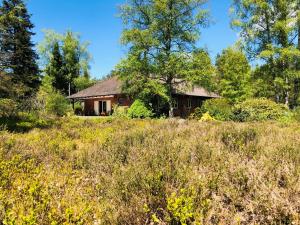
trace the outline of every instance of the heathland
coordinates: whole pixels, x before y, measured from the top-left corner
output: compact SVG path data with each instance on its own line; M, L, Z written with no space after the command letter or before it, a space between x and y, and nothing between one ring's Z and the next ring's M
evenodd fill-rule
M0 132L0 220L5 224L187 224L300 224L300 219L300 123L264 122L241 123L229 122L206 122L156 119L158 120L95 119L61 118L46 128L35 129L22 133L4 131Z

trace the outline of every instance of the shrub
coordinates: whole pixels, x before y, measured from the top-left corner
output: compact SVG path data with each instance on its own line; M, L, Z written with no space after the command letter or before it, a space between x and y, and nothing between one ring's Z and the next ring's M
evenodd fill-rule
M83 114L83 108L81 104L76 103L74 109L75 116L76 115L82 116Z
M0 117L10 117L16 114L17 107L17 103L14 100L10 99L3 98L1 99L0 100Z
M204 114L203 115L199 121L202 122L216 121L215 120L208 112Z
M225 121L230 120L230 119L232 116L232 107L229 103L227 99L221 98L217 98L219 99L212 99L205 101L201 108L196 109L194 114L195 118L199 119L200 118L202 117L204 113L208 112L211 116L218 120Z
M296 107L298 108L294 109L293 114L293 119L294 119L298 122L300 122L300 107Z
M259 98L261 99L250 99L243 102L235 106L234 112L234 116L235 120L242 122L257 121L273 120L277 120L283 117L288 113L288 109L282 104L278 104L270 100L263 98Z
M136 100L129 109L128 112L129 117L132 118L148 118L153 116L153 112L140 100Z
M122 106L114 105L113 108L113 115L112 115L113 117L122 118L126 118L129 116L127 115L128 107L124 106Z
M46 111L51 114L59 116L65 116L69 113L72 112L72 109L68 101L63 95L58 92L54 92L48 95L50 96L47 97L46 106Z

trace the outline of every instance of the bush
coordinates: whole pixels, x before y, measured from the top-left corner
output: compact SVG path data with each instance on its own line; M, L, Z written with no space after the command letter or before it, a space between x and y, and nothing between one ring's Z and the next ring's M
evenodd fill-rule
M3 98L1 99L0 100L0 117L10 117L16 114L17 108L17 104L14 100Z
M146 105L140 100L136 100L129 109L128 112L128 116L131 118L149 118L153 116L153 111L146 107Z
M263 98L259 98L261 99L250 99L243 102L235 106L234 113L234 119L241 122L259 121L274 120L278 120L288 114L288 110L285 105L281 104L278 104L270 100Z
M75 116L76 115L81 116L85 113L84 112L82 105L79 103L80 104L76 103L74 109Z
M293 114L293 119L297 121L298 122L300 122L300 107L296 107L298 108L294 109Z
M219 99L212 99L205 101L201 108L197 108L192 116L193 118L197 119L201 119L203 115L204 114L208 112L212 117L218 120L225 121L230 120L232 116L232 107L229 103L227 99L221 98L217 98Z
M204 114L203 115L199 121L202 122L206 122L215 121L215 120L208 112Z
M46 111L51 114L59 116L65 116L69 113L72 112L72 109L68 101L63 95L58 92L54 92L50 94L49 95L47 98L46 107Z
M114 117L121 118L126 118L128 117L127 110L128 112L128 108L129 107L125 106L114 105L113 108L113 112L112 116Z

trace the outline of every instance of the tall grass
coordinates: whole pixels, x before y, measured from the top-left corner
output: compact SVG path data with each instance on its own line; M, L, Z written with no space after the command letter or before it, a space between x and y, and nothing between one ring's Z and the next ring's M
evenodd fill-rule
M0 220L4 224L219 224L300 224L300 124L283 125L275 122L255 123L223 123L219 122L205 123L190 121L184 123L173 120L124 120L112 119L83 120L66 118L56 123L53 127L46 129L36 129L24 134L0 132Z

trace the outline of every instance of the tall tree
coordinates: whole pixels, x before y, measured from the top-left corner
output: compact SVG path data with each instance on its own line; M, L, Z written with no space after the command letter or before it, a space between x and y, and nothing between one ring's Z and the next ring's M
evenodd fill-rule
M251 96L251 89L249 84L250 78L251 68L247 59L244 53L239 50L232 48L227 49L223 50L222 54L217 56L216 62L217 74L217 88L221 96L228 98L231 102L235 103L239 101L245 100L247 98Z
M125 82L125 89L131 87L129 92L144 90L152 92L157 92L166 96L169 107L169 114L173 117L173 102L171 94L179 81L185 80L196 80L196 75L183 71L182 65L186 62L191 62L187 58L192 57L191 53L195 50L195 46L200 34L199 27L204 27L208 25L208 11L203 9L203 5L205 4L206 0L131 0L121 7L121 14L125 27L122 37L122 42L129 47L129 52L127 57L119 66L121 77Z
M30 20L30 16L23 1L21 0L3 0L2 4L0 8L0 70L4 71L12 77L12 81L28 88L27 94L36 91L40 83L39 71L37 63L38 57L34 49L34 45L30 38L35 34L32 31L34 26Z
M46 74L52 78L52 83L54 88L60 91L65 94L68 94L68 82L67 78L64 73L64 60L60 49L59 42L55 42L53 48L51 58L49 63L46 68Z
M299 0L258 0L234 0L234 14L233 25L238 28L241 34L241 37L245 44L248 54L255 59L263 60L266 63L263 66L263 77L266 83L271 83L275 100L278 102L282 102L288 105L291 105L290 99L294 99L290 96L297 94L293 92L299 72L296 65L299 60L299 49L297 49L296 42L298 34L297 23L297 16L299 9Z
M54 78L53 81L54 87L59 90L63 93L67 95L71 94L85 87L92 85L93 83L90 78L89 69L90 69L89 64L91 60L91 57L87 49L88 43L82 43L80 40L80 36L68 30L65 34L59 34L51 30L45 30L45 37L43 41L38 45L38 49L41 57L40 63L42 68L44 68L44 74Z

